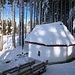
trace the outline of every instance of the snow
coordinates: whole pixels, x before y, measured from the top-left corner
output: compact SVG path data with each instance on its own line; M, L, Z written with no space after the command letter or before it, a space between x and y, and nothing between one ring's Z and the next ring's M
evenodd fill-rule
M60 64L48 65L47 67L47 71L43 74L41 75L75 75L75 59L74 61L67 63Z
M75 40L73 36L69 31L65 25L63 25L64 30L66 35L67 35L68 40L73 44L75 44Z
M4 50L0 51L0 72L1 72L8 69L13 67L18 66L27 62L28 62L28 57L23 55L28 52L28 46L27 43L22 51L22 49L18 44L18 36L17 34L15 38L16 38L15 42L16 40L16 48L12 48L12 44L10 43L12 43L12 39L10 35L7 37L8 36L3 36L3 49ZM62 63L58 64L50 65L47 65L47 69L46 72L41 75L75 75L75 59L74 61L67 63L60 64ZM44 34L46 35L45 36L49 37L48 36L48 35L49 34L45 34L45 31L44 33L43 29L40 28L40 30L42 30L42 32L43 34L42 34L38 31L42 37ZM54 33L56 31L55 28L52 32ZM62 32L64 36L64 37L68 37L66 36L65 36L66 35ZM60 25L58 28L60 32ZM38 35L37 32L34 34L37 34L36 36L38 36ZM70 37L68 38L71 38L72 40L72 38L69 34ZM35 36L34 41L35 41L36 37ZM59 35L57 34L56 34L54 35ZM54 36L53 38L55 38ZM35 32L35 29L34 30ZM39 39L40 41L40 38Z
M12 68L16 66L20 66L19 65L27 63L29 60L28 61L28 56L27 56L24 54L29 52L26 50L27 48L26 49L24 48L29 46L26 44L22 50L22 46L21 48L18 44L18 35L16 35L15 40L16 44L16 48L13 48L12 45L12 39L11 35L5 35L7 36L3 36L3 49L4 50L0 51L0 72L1 72L8 69Z
M71 34L67 29L65 26L65 24L64 26L62 22L55 22L53 23L48 24L36 25L35 27L31 33L30 33L26 39L26 41L30 42L34 42L43 44L48 45L67 45L74 44L75 42L74 43L74 38ZM68 33L68 34L67 35L67 33Z
M73 21L73 31L75 28L75 18Z
M69 46L69 45L73 45L75 44L74 39L74 38L68 30L65 25L64 26L62 22L56 22L54 23L44 24L35 26L35 27L31 33L29 35L28 37L27 35L26 42L29 43L29 57L31 57L38 60L44 61L48 60L48 63L61 62L65 61L69 59L73 58L73 46ZM66 47L62 46L64 47L60 47L60 45L67 45ZM40 51L40 56L38 56L38 54ZM49 45L56 45L51 47L52 46ZM54 47L57 45L58 45L58 47Z

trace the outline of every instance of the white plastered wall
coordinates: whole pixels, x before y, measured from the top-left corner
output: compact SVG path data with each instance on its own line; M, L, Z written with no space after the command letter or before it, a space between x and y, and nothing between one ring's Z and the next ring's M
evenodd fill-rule
M71 49L73 48L71 46L67 48L68 47L49 47L37 45L33 44L29 44L29 57L42 61L44 61L48 60L50 64L51 63L54 62L52 63L57 62L63 62L73 57L73 53ZM40 51L40 56L38 56L38 51Z

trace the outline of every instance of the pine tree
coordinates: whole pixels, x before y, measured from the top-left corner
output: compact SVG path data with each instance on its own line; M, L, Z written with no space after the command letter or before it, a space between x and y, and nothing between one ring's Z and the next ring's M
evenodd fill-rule
M12 25L10 19L8 22L8 34L11 34L11 30L12 32L11 27Z
M3 24L3 35L6 35L6 21L4 19Z

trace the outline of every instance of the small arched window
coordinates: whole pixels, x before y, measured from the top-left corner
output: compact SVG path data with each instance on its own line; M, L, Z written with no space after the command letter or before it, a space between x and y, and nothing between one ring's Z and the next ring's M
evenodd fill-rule
M38 56L40 56L40 51L38 51Z

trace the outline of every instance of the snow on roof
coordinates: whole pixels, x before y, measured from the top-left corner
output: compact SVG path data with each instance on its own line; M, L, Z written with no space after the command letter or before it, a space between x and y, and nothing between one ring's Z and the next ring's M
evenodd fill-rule
M74 40L74 38L71 34L67 29L65 25L64 26L62 22L53 22L55 23L44 24L40 25L36 25L32 32L28 35L25 41L29 42L42 43L40 44L51 45L68 45L73 44Z
M69 31L65 25L63 25L64 29L65 32L69 41L71 41L72 44L75 44L75 40L73 36Z

